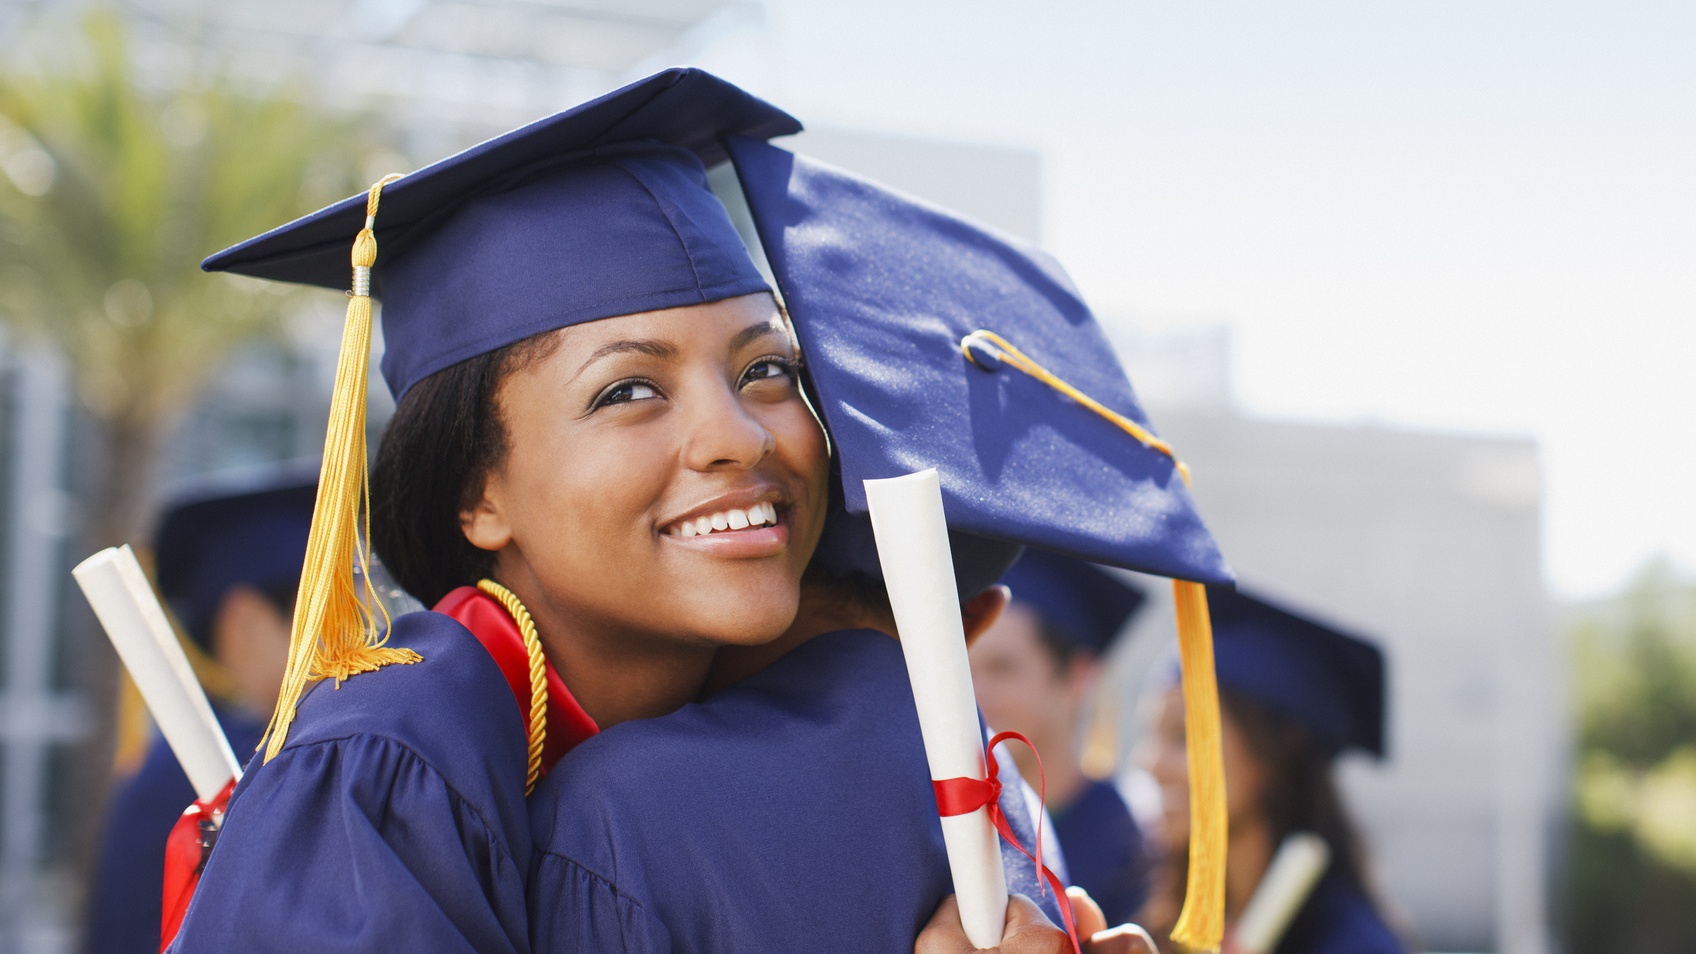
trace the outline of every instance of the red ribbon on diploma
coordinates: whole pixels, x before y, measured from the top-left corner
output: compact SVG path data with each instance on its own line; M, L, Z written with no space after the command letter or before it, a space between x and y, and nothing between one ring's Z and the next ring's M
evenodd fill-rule
M1045 797L1045 779L1036 747L1019 732L1005 731L990 738L986 751L987 779L963 777L932 781L940 816L947 817L968 814L986 806L992 823L1002 838L1036 864L1044 880L1055 892L1065 926L1075 952L1082 952L1076 930L1071 903L1060 880L1041 860L1042 830L1043 821L1040 812L1037 821L1036 855L1021 844L1001 810L999 800L1003 786L998 777L999 767L993 749L1003 741L1011 739L1024 744L1036 757L1039 770L1039 796Z
M192 899L221 824L222 818L236 783L233 777L209 803L197 799L177 820L168 837L165 851L162 926L160 949L162 954L175 938Z

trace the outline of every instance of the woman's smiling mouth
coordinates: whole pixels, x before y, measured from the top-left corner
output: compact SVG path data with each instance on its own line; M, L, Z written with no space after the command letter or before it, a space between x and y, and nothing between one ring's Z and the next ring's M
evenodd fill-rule
M776 505L768 500L745 508L731 508L689 519L682 520L667 527L664 532L668 535L684 537L706 536L716 532L739 531L766 526L777 527L778 519Z

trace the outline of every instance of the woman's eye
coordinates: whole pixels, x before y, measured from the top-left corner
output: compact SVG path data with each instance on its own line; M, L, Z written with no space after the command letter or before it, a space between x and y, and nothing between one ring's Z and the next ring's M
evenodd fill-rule
M607 388L597 398L593 407L598 408L611 405L629 403L658 397L658 389L649 382L638 380L618 382Z
M743 376L743 383L748 384L760 381L775 379L793 380L796 368L795 364L792 360L775 356L758 359L748 367Z

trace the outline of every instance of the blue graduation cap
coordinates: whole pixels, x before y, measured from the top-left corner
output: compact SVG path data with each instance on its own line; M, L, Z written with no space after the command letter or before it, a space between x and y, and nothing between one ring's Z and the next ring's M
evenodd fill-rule
M398 401L421 379L452 365L547 331L602 318L711 302L768 290L721 203L708 189L704 166L725 159L724 136L763 137L799 132L800 124L786 113L700 70L674 68L494 139L404 176L392 176L355 196L209 257L203 268L333 288L348 287L351 239L351 288L316 506L291 633L290 658L267 739L266 759L280 751L306 683L319 675L337 678L420 658L410 649L386 646L373 595L347 586L347 568L363 561L357 529L366 489L365 394L375 295L384 302L384 376ZM374 269L381 244L384 266Z
M1214 629L1216 667L1220 686L1248 696L1308 727L1319 741L1336 752L1354 747L1381 758L1385 753L1385 666L1383 653L1376 645L1313 618L1244 592L1225 587L1209 587L1208 597Z
M1097 562L1204 583L1229 583L1232 575L1200 518L1171 453L1129 436L1122 428L1036 378L1002 365L1006 341L1151 437L1151 428L1102 331L1056 261L1033 247L862 179L756 140L733 137L729 148L764 249L792 317L839 454L845 509L865 513L863 480L899 476L929 467L938 469L950 526L982 536L1034 545Z
M1130 617L1145 603L1145 596L1138 588L1090 563L1031 548L1000 581L1011 588L1014 602L1026 604L1038 614L1046 630L1075 648L1097 655L1104 653L1123 630Z
M852 520L868 511L863 482L936 468L950 529L987 539L1035 546L1084 559L1174 578L1191 743L1193 832L1185 903L1172 936L1192 948L1215 948L1222 938L1226 825L1218 714L1203 584L1228 584L1233 578L1186 489L1187 472L1149 424L1105 337L1058 263L1033 247L862 179L751 138L731 137L728 145L762 246L791 315L837 451L844 512L837 535L821 540L820 557L856 570L866 567L866 554L853 551Z
M383 266L369 271L372 294L382 302L386 349L381 368L396 399L432 372L542 332L601 318L702 303L768 290L719 202L706 186L705 167L725 160L724 135L763 138L800 132L797 119L700 69L672 69L465 150L385 185L373 233L382 250ZM210 256L202 268L340 290L349 287L348 244L366 223L368 198L360 194Z
M190 636L201 649L211 652L212 624L225 596L233 586L247 585L268 593L297 585L306 549L317 486L317 466L282 466L218 475L177 486L167 495L154 536L155 575L159 589Z

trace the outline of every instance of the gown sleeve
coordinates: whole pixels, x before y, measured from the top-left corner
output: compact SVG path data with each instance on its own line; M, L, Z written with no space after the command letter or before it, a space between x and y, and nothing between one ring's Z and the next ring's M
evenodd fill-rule
M417 755L386 738L359 737L287 749L258 773L225 826L173 949L180 954L205 951L294 952L497 952L526 950L523 908L502 901L522 889L521 872L489 826Z
M530 878L531 942L533 951L561 954L671 954L673 947L671 935L661 920L634 899L620 892L616 886L573 860L554 853L539 852Z
M389 951L429 954L529 952L524 886L531 849L523 801L523 724L499 671L466 630L439 614L419 613L396 620L396 634L424 655L424 662L353 676L338 688L325 681L307 692L286 746L271 761L254 760L233 801L172 951L184 954L237 951L324 954Z

